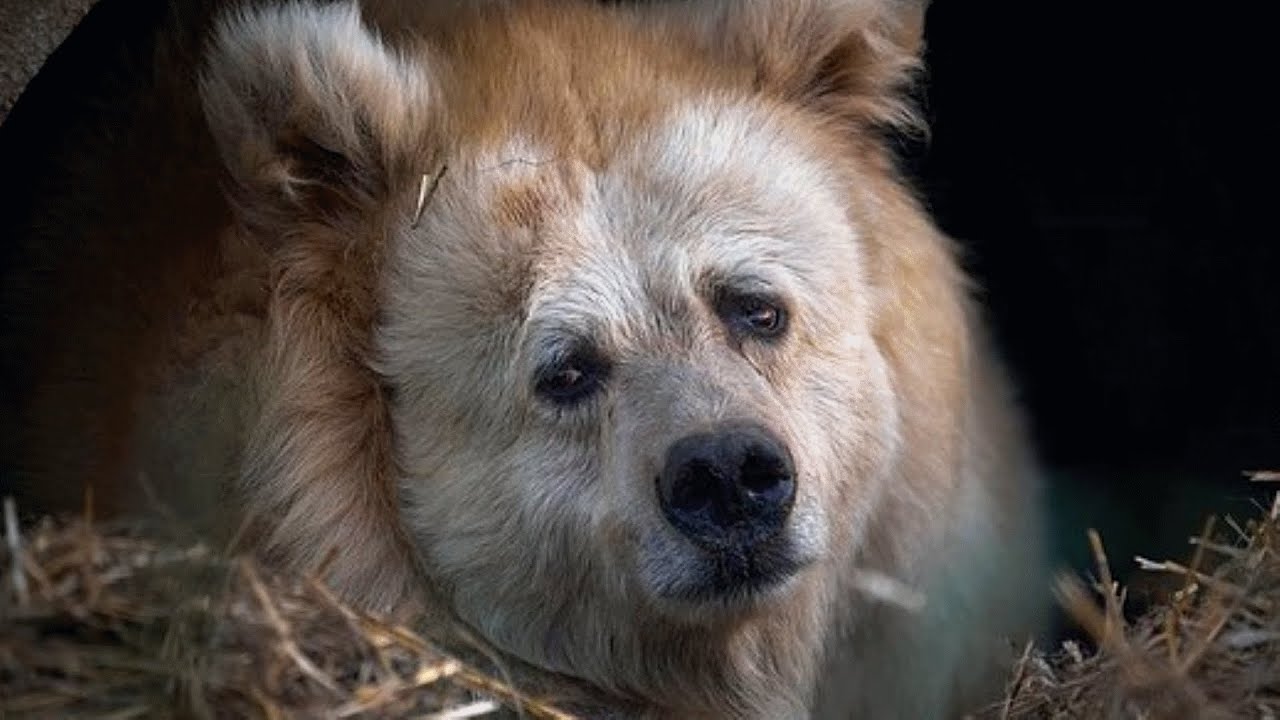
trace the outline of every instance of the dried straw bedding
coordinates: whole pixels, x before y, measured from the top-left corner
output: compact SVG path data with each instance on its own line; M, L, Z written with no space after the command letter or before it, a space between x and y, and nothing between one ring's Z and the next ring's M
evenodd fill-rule
M548 700L526 696L506 681L450 654L427 638L458 637L404 617L382 617L350 608L325 588L322 572L303 578L281 576L242 558L224 558L203 545L154 540L137 528L95 524L88 517L62 521L46 519L22 531L11 501L7 503L4 546L0 548L0 717L339 717L343 718L524 716L534 718L568 718ZM1280 495L1274 504L1250 520L1222 519L1198 535L1188 562L1141 562L1147 571L1165 575L1177 586L1166 602L1133 621L1124 619L1125 592L1113 580L1100 537L1091 536L1098 564L1091 581L1064 574L1057 585L1062 604L1094 642L1049 649L1026 647L1010 679L1006 698L974 713L983 718L1280 718Z

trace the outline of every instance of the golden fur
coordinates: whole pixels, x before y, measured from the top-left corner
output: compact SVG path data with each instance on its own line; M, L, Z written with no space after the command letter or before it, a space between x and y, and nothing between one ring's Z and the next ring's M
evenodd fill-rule
M127 139L104 145L30 232L28 269L5 282L8 311L24 316L23 334L5 342L34 372L8 450L33 503L52 508L90 481L105 511L136 511L158 498L207 531L226 533L283 568L308 569L336 548L329 579L348 599L377 608L412 604L469 626L539 686L564 696L587 714L692 717L939 717L996 692L1005 639L1034 631L1042 601L1038 480L1003 377L987 346L953 250L898 178L880 132L915 123L902 92L918 62L923 6L909 0L688 0L607 6L576 0L521 0L461 3L373 0L364 6L292 4L233 12L215 26L196 87L177 63L160 74ZM796 577L758 597L708 606L669 601L661 590L685 582L695 562L655 511L651 480L663 451L682 434L741 417L765 423L791 446L802 478L789 531L810 562ZM533 397L529 379L538 360L568 333L588 334L617 361L607 392L585 409L550 409ZM703 302L719 283L746 277L789 297L795 329L777 346L733 345ZM924 594L923 610L903 609L867 593L866 579L884 574Z

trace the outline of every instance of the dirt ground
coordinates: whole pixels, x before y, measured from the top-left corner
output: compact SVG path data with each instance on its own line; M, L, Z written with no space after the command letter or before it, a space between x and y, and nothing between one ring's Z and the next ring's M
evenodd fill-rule
M94 0L3 0L0 4L0 123L4 120L28 81L33 77L47 57L71 31L94 3Z

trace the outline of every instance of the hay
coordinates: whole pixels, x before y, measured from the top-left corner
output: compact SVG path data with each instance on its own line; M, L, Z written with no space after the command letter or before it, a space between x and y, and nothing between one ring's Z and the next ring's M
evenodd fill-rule
M11 502L6 501L6 534L0 564L0 717L64 717L118 719L142 717L378 718L397 717L458 718L517 714L552 720L570 717L449 656L413 630L409 619L380 617L353 609L336 599L316 577L293 579L272 575L248 560L219 558L204 546L153 542L126 528L98 527L85 519L59 523L44 521L20 537Z
M1073 641L1051 654L1028 647L1014 671L1005 700L979 713L980 718L1200 719L1235 718L1280 718L1280 493L1269 508L1244 526L1227 517L1222 530L1212 518L1196 539L1189 563L1136 559L1141 570L1164 575L1177 584L1167 598L1131 623L1124 620L1125 591L1114 582L1100 536L1089 533L1098 569L1091 588L1074 575L1060 577L1056 588L1064 608L1091 638L1096 649L1087 653ZM1254 481L1280 481L1280 473L1252 472Z
M317 577L288 578L269 573L246 559L223 559L199 544L158 543L129 528L95 526L89 518L60 523L47 520L19 535L11 503L6 502L5 537L0 544L0 717L79 717L83 718L188 717L334 718L523 716L567 720L571 717L439 649L416 631L412 618L381 617L351 609L335 598ZM1270 508L1243 526L1228 518L1217 532L1212 522L1195 541L1194 555L1188 563L1138 561L1145 570L1169 577L1177 584L1167 601L1130 623L1124 619L1125 592L1114 582L1100 537L1091 533L1098 573L1092 589L1073 575L1060 578L1057 589L1064 606L1094 642L1093 652L1069 642L1050 654L1027 646L1010 681L1006 698L976 714L981 718L1280 718L1280 494ZM1280 474L1259 473L1254 479L1280 480Z

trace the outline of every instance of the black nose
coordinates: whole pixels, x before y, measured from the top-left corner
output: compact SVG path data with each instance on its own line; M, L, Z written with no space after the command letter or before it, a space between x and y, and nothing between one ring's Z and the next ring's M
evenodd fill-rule
M714 432L694 434L677 441L668 451L664 469L657 480L660 505L668 522L692 541L711 550L731 546L748 546L772 537L783 525L792 507L795 495L794 467L790 454L780 441L764 429L751 425L737 425Z

